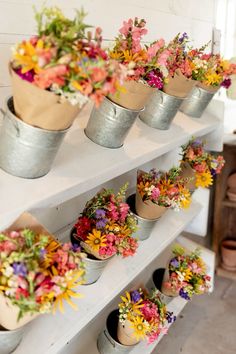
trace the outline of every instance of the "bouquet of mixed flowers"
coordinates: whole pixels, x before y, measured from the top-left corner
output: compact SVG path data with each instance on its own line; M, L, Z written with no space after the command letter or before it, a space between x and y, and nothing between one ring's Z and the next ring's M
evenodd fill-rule
M125 345L131 345L145 339L150 343L151 343L158 339L159 335L167 333L167 323L171 323L175 321L176 317L172 313L168 312L166 306L162 301L158 290L154 290L150 293L147 293L144 289L140 289L129 292L126 292L126 296L121 296L122 301L119 305L119 311L118 338L121 343Z
M0 233L0 324L4 327L10 329L14 329L23 325L35 317L36 315L50 312L58 307L63 313L63 300L67 301L76 310L76 306L70 299L81 297L76 288L82 283L81 277L84 272L80 249L76 249L70 244L61 244L48 234L37 233L29 229L21 229Z
M84 11L77 11L76 16L73 20L66 18L58 7L45 8L40 12L35 14L38 26L38 35L23 41L15 46L10 64L13 87L13 94L15 111L18 116L29 124L52 130L61 130L69 127L83 105L91 98L98 106L105 96L116 92L126 75L126 69L116 61L109 59L106 53L101 47L102 40L100 27L96 29L94 35L86 28L91 27L84 23Z
M167 269L165 273L164 280L162 286L162 292L167 295L172 296L177 296L179 295L186 300L190 300L193 295L195 294L199 295L208 292L210 287L210 276L206 274L206 266L204 262L200 256L200 250L198 249L188 254L185 249L180 246L175 246L172 251L174 256L170 261Z
M160 217L166 210L167 207L176 210L189 207L191 200L191 196L189 190L185 187L189 179L180 177L181 169L174 167L167 172L159 172L152 168L149 172L138 171L137 179L136 208L138 215L148 219L154 219Z
M127 94L119 93L116 96L112 95L111 99L117 103L131 109L139 109L143 108L147 100L154 91L149 88L156 88L161 89L163 86L168 73L166 69L166 63L169 52L165 49L165 43L163 39L156 41L149 46L143 46L141 43L142 37L147 34L146 21L142 19L135 18L134 20L130 19L123 22L123 27L119 30L120 34L115 38L115 46L109 51L110 58L115 59L126 66L128 72L128 76L124 86Z
M131 236L137 230L137 223L135 217L130 212L128 204L125 203L125 193L128 185L124 185L116 195L113 190L107 189L109 190L104 189L96 194L86 205L75 226L75 232L73 236L80 244L83 249L89 254L98 259L106 259L116 254L125 257L134 255L138 246L138 241Z
M222 155L215 156L207 152L204 148L204 143L199 139L193 139L186 144L182 146L182 163L181 165L184 170L186 169L186 172L184 171L184 175L186 175L192 171L192 175L194 178L194 182L196 187L209 187L213 182L213 177L220 173L225 163ZM190 171L189 166L191 169Z

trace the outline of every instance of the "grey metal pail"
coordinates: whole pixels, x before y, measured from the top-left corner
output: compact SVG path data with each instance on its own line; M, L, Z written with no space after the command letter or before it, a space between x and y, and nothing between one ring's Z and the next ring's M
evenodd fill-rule
M146 106L144 111L140 113L139 117L143 122L151 127L162 130L166 130L170 128L171 123L173 120L179 108L182 103L186 98L182 98L170 95L167 94L159 90L155 90L148 102Z
M13 97L11 97L6 100L4 116L3 122L0 133L0 167L5 171L15 176L26 178L37 178L46 175L50 170L55 157L65 135L69 129L54 131L47 130L34 127L24 122L14 115Z
M133 235L133 237L137 238L138 240L143 241L149 238L153 228L155 224L158 219L154 220L147 219L143 218L138 215L137 214L135 210L135 194L131 194L127 199L127 201L126 201L130 208L131 212L135 215L137 222L138 229Z
M122 344L118 342L117 336L117 332L119 317L119 310L113 310L109 315L106 322L106 326L105 328L99 335L97 343L98 350L100 354L123 354L130 353L130 351L136 346L134 345L129 346L125 345L122 345Z
M215 93L216 92L210 92L202 88L195 86L192 90L187 98L181 105L179 110L187 115L192 116L190 117L200 118L202 115L204 111L212 99Z
M167 304L174 298L166 295L161 292L162 288L162 284L164 277L165 272L165 268L158 268L153 272L152 277L151 277L146 285L148 289L149 290L153 289L157 289L160 293L161 299Z
M118 105L107 98L105 98L99 107L100 108L93 107L87 126L85 129L85 133L89 139L98 144L105 147L112 148L118 148L122 146L127 135L132 126L141 110L131 110Z
M7 354L12 353L17 346L18 346L22 339L24 333L25 327L21 327L15 330L7 330L3 329L0 325L0 354Z
M92 284L96 282L98 280L107 264L111 258L110 258L103 260L94 259L88 258L84 258L83 261L85 265L85 282L82 284L87 285Z

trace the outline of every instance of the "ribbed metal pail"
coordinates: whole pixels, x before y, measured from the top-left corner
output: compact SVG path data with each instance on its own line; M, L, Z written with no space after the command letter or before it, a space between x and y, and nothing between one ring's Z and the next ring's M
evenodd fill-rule
M215 93L214 92L210 92L202 88L195 86L192 90L187 98L181 105L179 110L184 113L192 117L199 118L201 117L204 111L212 99Z
M24 327L22 327L18 329L10 331L11 330L6 330L1 327L0 328L0 354L7 354L12 353L17 346L18 346L22 339L24 332Z
M93 107L87 126L85 129L85 133L87 137L97 144L105 147L112 148L118 148L122 146L126 137L128 133L135 121L137 116L140 112L140 110L133 110L127 109L116 104L107 98L105 98L99 107L100 108Z
M65 130L57 131L51 131L38 128L27 124L14 115L14 111L13 100L12 97L6 100L4 116L3 122L0 133L0 167L7 172L18 177L29 178L37 178L47 174L51 168L52 164L63 139L69 128Z
M134 214L137 220L137 223L138 229L133 235L133 237L138 238L138 240L143 241L147 239L148 239L157 220L152 220L143 218L138 215L137 214L135 208L135 194L131 194L127 199L127 203L130 207L131 212Z
M148 102L146 106L144 111L140 113L139 117L143 122L152 127L158 129L162 130L166 130L170 128L171 123L173 120L179 108L182 103L186 98L181 98L174 96L169 95L159 90L155 90Z
M83 285L87 285L95 283L98 280L107 264L112 257L108 258L109 259L100 260L93 258L88 258L88 257L83 259L83 262L85 266L85 273ZM72 244L80 247L80 240L76 236L76 232L75 228L72 228L70 235L71 242Z
M98 350L100 354L115 354L119 353L121 354L130 353L130 351L136 346L134 345L128 346L120 344L118 341L117 336L117 332L119 317L119 310L113 310L109 315L106 322L106 327L103 332L101 332L98 338L97 344Z

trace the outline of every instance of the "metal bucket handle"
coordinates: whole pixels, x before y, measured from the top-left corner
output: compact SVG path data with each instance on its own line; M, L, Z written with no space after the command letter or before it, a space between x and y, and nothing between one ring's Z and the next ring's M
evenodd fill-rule
M115 344L116 343L112 342L107 333L105 329L104 332L104 334L109 342L110 342L113 347L115 348Z
M19 137L20 135L20 130L17 123L15 122L11 119L9 119L11 123L14 127L16 131L16 136ZM4 120L6 116L6 113L1 107L0 110L1 114L2 112L3 118Z
M201 89L198 87L196 87L197 91L196 95L199 99L201 96Z

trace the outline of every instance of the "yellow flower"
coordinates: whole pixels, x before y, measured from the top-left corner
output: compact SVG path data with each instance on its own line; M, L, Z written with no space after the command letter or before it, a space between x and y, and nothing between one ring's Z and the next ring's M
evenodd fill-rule
M174 184L172 183L171 182L169 179L163 179L160 181L160 185L159 188L161 193L161 195L166 193L165 192L174 187Z
M134 336L135 336L137 340L144 339L145 339L147 331L148 331L148 327L146 323L145 323L143 318L139 316L135 316L137 317L133 317L131 326L130 326L134 331Z
M184 280L188 282L189 280L190 282L190 278L191 279L193 275L190 269L186 269L185 272Z
M185 208L185 209L189 207L191 203L191 195L189 190L185 188L183 188L179 186L180 191L182 198L180 202L180 204L181 208Z
M63 291L57 296L56 297L53 308L53 312L55 312L58 306L61 312L64 313L63 301L65 300L74 310L77 310L77 305L72 302L71 300L72 296L74 298L81 298L82 296L81 294L76 292L74 289L75 288L82 284L83 284L83 280L78 280L83 276L84 272L84 270L80 270L76 271L70 271L66 273L65 278L64 280L63 278L63 284L61 287Z
M222 76L214 72L210 72L205 75L206 79L206 84L209 85L218 85L220 84L222 80Z
M120 304L119 305L120 308L127 307L129 307L129 312L128 317L132 316L134 313L140 315L141 315L141 311L139 309L143 307L145 305L141 304L143 300L141 299L135 303L134 304L131 300L131 297L129 292L126 292L126 297L122 296L121 295L121 300L124 302Z
M132 51L128 50L125 50L123 53L124 57L124 61L129 62L133 61L134 62L136 63L141 61L142 62L143 62L147 60L147 54L145 50L142 50L137 53L134 53L133 55Z
M39 39L36 46L34 46L28 41L23 42L17 47L17 51L14 55L15 60L14 60L16 65L22 67L22 73L26 73L31 70L35 70L35 73L39 73L41 69L39 66L38 61L37 50L42 49L43 49L44 45L44 42L40 39Z
M196 187L202 187L204 188L209 186L213 184L213 179L211 174L210 171L208 171L206 172L200 173L196 173Z
M60 242L59 244L56 240L52 239L48 245L47 245L45 249L46 251L43 262L41 263L42 267L47 269L53 262L53 256L56 251L60 246Z
M91 234L90 232L85 242L86 243L95 251L100 251L98 250L102 247L106 247L107 243L106 240L106 236L102 234L100 230L93 229Z
M118 61L123 59L124 55L124 54L123 52L113 51L108 53L110 54L109 55L111 59L113 59L118 60Z
M150 186L149 182L146 182L145 184L141 181L137 186L138 191L142 198L143 198L144 194L145 196L146 191Z

